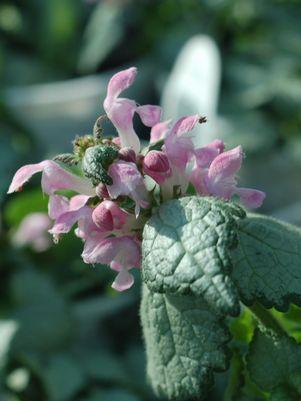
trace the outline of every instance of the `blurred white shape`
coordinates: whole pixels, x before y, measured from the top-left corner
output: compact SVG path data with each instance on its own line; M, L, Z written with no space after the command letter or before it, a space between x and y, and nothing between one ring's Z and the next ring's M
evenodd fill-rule
M18 326L16 322L11 320L0 320L0 368L4 366L7 353L8 353L10 344L15 333L18 328Z
M164 110L164 119L172 118L175 119L185 115L199 113L203 116L207 117L207 123L197 127L195 131L197 134L195 140L197 144L205 144L218 137L218 123L217 113L221 76L221 61L218 48L214 41L210 37L203 35L198 35L193 37L185 44L178 57L164 89L161 102Z
M6 381L7 386L12 390L18 392L25 390L28 385L30 377L29 371L27 369L23 368L18 368L11 372L7 378Z
M42 252L48 249L51 245L51 238L48 232L51 226L51 221L46 213L30 213L22 220L17 230L14 234L12 238L12 242L17 246L24 246L28 245L32 247L36 252Z

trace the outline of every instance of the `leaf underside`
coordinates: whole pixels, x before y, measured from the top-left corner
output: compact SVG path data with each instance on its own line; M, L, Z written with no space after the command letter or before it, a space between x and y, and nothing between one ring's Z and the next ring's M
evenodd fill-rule
M301 346L295 342L292 338L284 336L280 337L276 337L264 331L264 333L257 329L251 344L249 348L249 352L247 358L247 364L250 375L252 379L262 390L271 392L271 396L270 400L275 401L300 401L301 397Z
M238 222L238 245L236 249L232 250L233 269L232 276L234 282L239 291L241 298L246 305L250 305L255 301L259 301L267 308L273 307L282 312L287 310L291 302L301 306L301 230L293 226L268 217L250 214L247 218Z
M166 396L170 399L183 401L192 398L201 399L208 391L213 382L213 372L225 370L228 366L229 360L229 351L226 345L230 338L230 334L220 317L212 311L206 302L193 296L178 296L153 293L144 284L141 308L141 315L147 354L147 373L156 394Z
M224 314L235 316L239 314L239 302L237 292L230 276L230 271L232 266L229 251L237 245L237 220L244 217L245 213L240 207L232 203L208 197L187 197L176 200L164 203L144 227L142 250L143 255L142 276L149 289L155 292L201 296L211 307Z

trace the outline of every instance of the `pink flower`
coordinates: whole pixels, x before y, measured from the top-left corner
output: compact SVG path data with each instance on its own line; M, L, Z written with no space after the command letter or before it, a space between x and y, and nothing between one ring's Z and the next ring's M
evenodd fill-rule
M120 161L115 162L109 167L108 172L112 178L113 184L107 187L109 194L112 199L116 199L119 195L129 196L133 201L134 199L136 205L135 210L135 214L137 218L140 211L140 207L144 208L148 207L149 203L149 196L146 188L144 182L143 178L136 165L136 164L119 160Z
M201 195L209 195L209 193L205 182L208 169L213 160L221 153L224 151L224 143L219 140L215 140L207 145L203 147L199 148L194 151L194 165L191 172L189 176L189 180L194 186L197 192Z
M99 136L85 136L76 141L73 154L66 158L66 162L77 160L79 168L81 159L89 154L91 147L98 146L100 151L88 163L89 171L96 172L100 169L102 173L107 172L112 179L112 185L106 185L100 182L95 188L90 180L83 175L76 175L61 166L58 162L47 160L20 168L16 173L9 188L9 193L21 190L23 185L36 173L42 172L42 189L49 197L48 214L54 224L49 231L49 219L37 215L24 220L16 237L19 241L28 241L41 250L50 243L46 234L47 229L57 240L60 235L68 232L76 225L75 234L82 239L84 246L82 257L86 263L98 263L107 264L118 273L112 287L120 291L131 287L134 279L128 270L141 267L141 240L147 216L151 215L153 205L187 195L192 184L199 196L214 196L228 200L236 195L247 207L257 207L261 205L265 196L263 192L247 188L238 188L236 175L242 164L243 154L240 146L227 152L222 141L216 140L200 148L195 148L191 132L200 120L199 114L182 117L170 128L170 121L161 122L161 107L150 105L139 106L134 100L120 97L123 91L130 87L134 82L137 72L136 68L131 67L114 75L109 82L103 108L120 135L111 140L118 150L118 155L113 162L103 145L110 144L111 139ZM143 124L151 128L150 137L150 145L140 152L140 142L133 125L133 119L136 112L139 116ZM153 192L154 183L148 188L144 176L149 176L158 183L159 196ZM59 194L59 190L71 190L77 194L70 198ZM139 216L141 208L148 209Z
M169 130L170 119L169 121L160 122L154 125L151 130L150 137L150 143L154 143L165 138Z
M50 217L56 221L53 226L49 231L54 237L57 240L60 234L64 234L69 232L75 223L82 219L92 219L92 210L89 206L85 206L90 196L82 195L77 195L73 197L69 200L63 196L55 195L50 197L48 208L49 214Z
M206 176L206 184L208 191L211 195L227 199L231 199L233 195L238 195L246 206L252 208L257 208L261 205L265 197L265 193L261 191L245 188L237 188L237 184L236 173L240 170L243 157L243 152L241 146L239 146L229 151L224 152L217 156L211 163Z
M157 183L161 184L171 175L171 171L169 162L167 157L165 153L161 151L149 151L143 161L143 168L145 173L154 179Z
M131 147L137 154L140 150L140 142L133 126L133 122L134 112L138 113L143 123L147 126L151 127L159 121L161 117L161 108L158 106L149 105L141 106L137 106L135 101L128 99L119 97L119 95L133 83L137 73L137 69L133 67L119 72L112 77L108 85L107 95L104 101L104 108L109 118L117 130L120 138L121 147Z
M164 142L165 146L165 150L170 162L175 166L181 170L184 171L188 162L192 156L194 152L194 145L192 140L190 136L185 135L194 128L200 117L199 115L194 115L188 116L182 118L177 121L168 134Z
M134 282L134 278L128 271L132 268L140 268L141 260L141 249L140 244L137 243L134 238L129 236L104 238L96 234L95 236L91 236L87 238L82 255L84 262L93 264L97 263L108 264L113 269L119 272L115 280L112 285L113 288L119 291L123 291L131 287Z
M40 252L47 250L51 246L51 242L50 237L47 232L51 225L51 221L46 213L30 213L23 219L18 229L13 236L12 240L15 245L20 246L24 246L28 245L32 247L35 251Z
M93 196L95 195L95 191L92 185L88 179L74 175L61 167L55 162L51 160L46 160L37 164L27 165L23 166L16 172L8 191L10 193L22 190L23 185L35 174L42 171L42 178L41 182L43 193L52 194L57 190L68 189L80 193Z

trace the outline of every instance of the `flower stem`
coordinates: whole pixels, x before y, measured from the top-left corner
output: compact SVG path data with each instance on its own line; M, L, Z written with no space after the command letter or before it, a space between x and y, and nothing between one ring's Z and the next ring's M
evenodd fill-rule
M270 311L266 309L258 303L256 302L250 307L249 308L261 326L265 329L271 332L279 337L286 336L287 336L287 333L271 313Z

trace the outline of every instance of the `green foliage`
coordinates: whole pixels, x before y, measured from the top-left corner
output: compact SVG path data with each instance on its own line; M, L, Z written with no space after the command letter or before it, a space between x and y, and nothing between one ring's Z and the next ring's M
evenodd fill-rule
M249 214L247 218L238 222L238 230L239 246L232 252L233 264L233 270L232 277L238 289L242 299L247 305L251 305L255 300L259 301L267 308L274 307L281 311L287 310L290 302L301 305L301 272L300 268L301 260L301 231L297 227L290 225L269 217Z
M286 336L279 337L269 333L267 331L263 332L256 330L254 337L251 344L247 358L248 368L251 377L258 386L264 390L272 392L271 401L295 401L300 400L301 394L301 347L292 339Z
M226 344L230 339L230 335L224 324L221 316L217 315L203 299L190 296L177 296L164 294L152 293L144 285L141 312L147 356L147 373L157 395L167 395L170 400L184 400L197 397L202 398L208 391L213 382L213 372L224 370L228 367L229 354Z
M198 296L203 296L207 303L217 310L234 316L239 313L239 305L236 291L230 278L231 262L228 251L237 245L236 231L237 219L244 217L244 211L232 203L226 203L214 198L187 197L177 200L173 200L162 205L157 212L149 221L145 227L143 235L143 279L151 291L181 294L190 294Z
M78 391L83 387L85 380L84 372L79 361L77 361L67 355L59 354L51 357L48 365L43 373L43 379L47 394L50 399L61 401L72 399Z
M39 212L47 212L48 196L41 196L41 188L31 190L27 189L27 190L11 198L7 204L4 213L4 217L7 224L11 227L17 227L25 217L27 215L30 213Z

